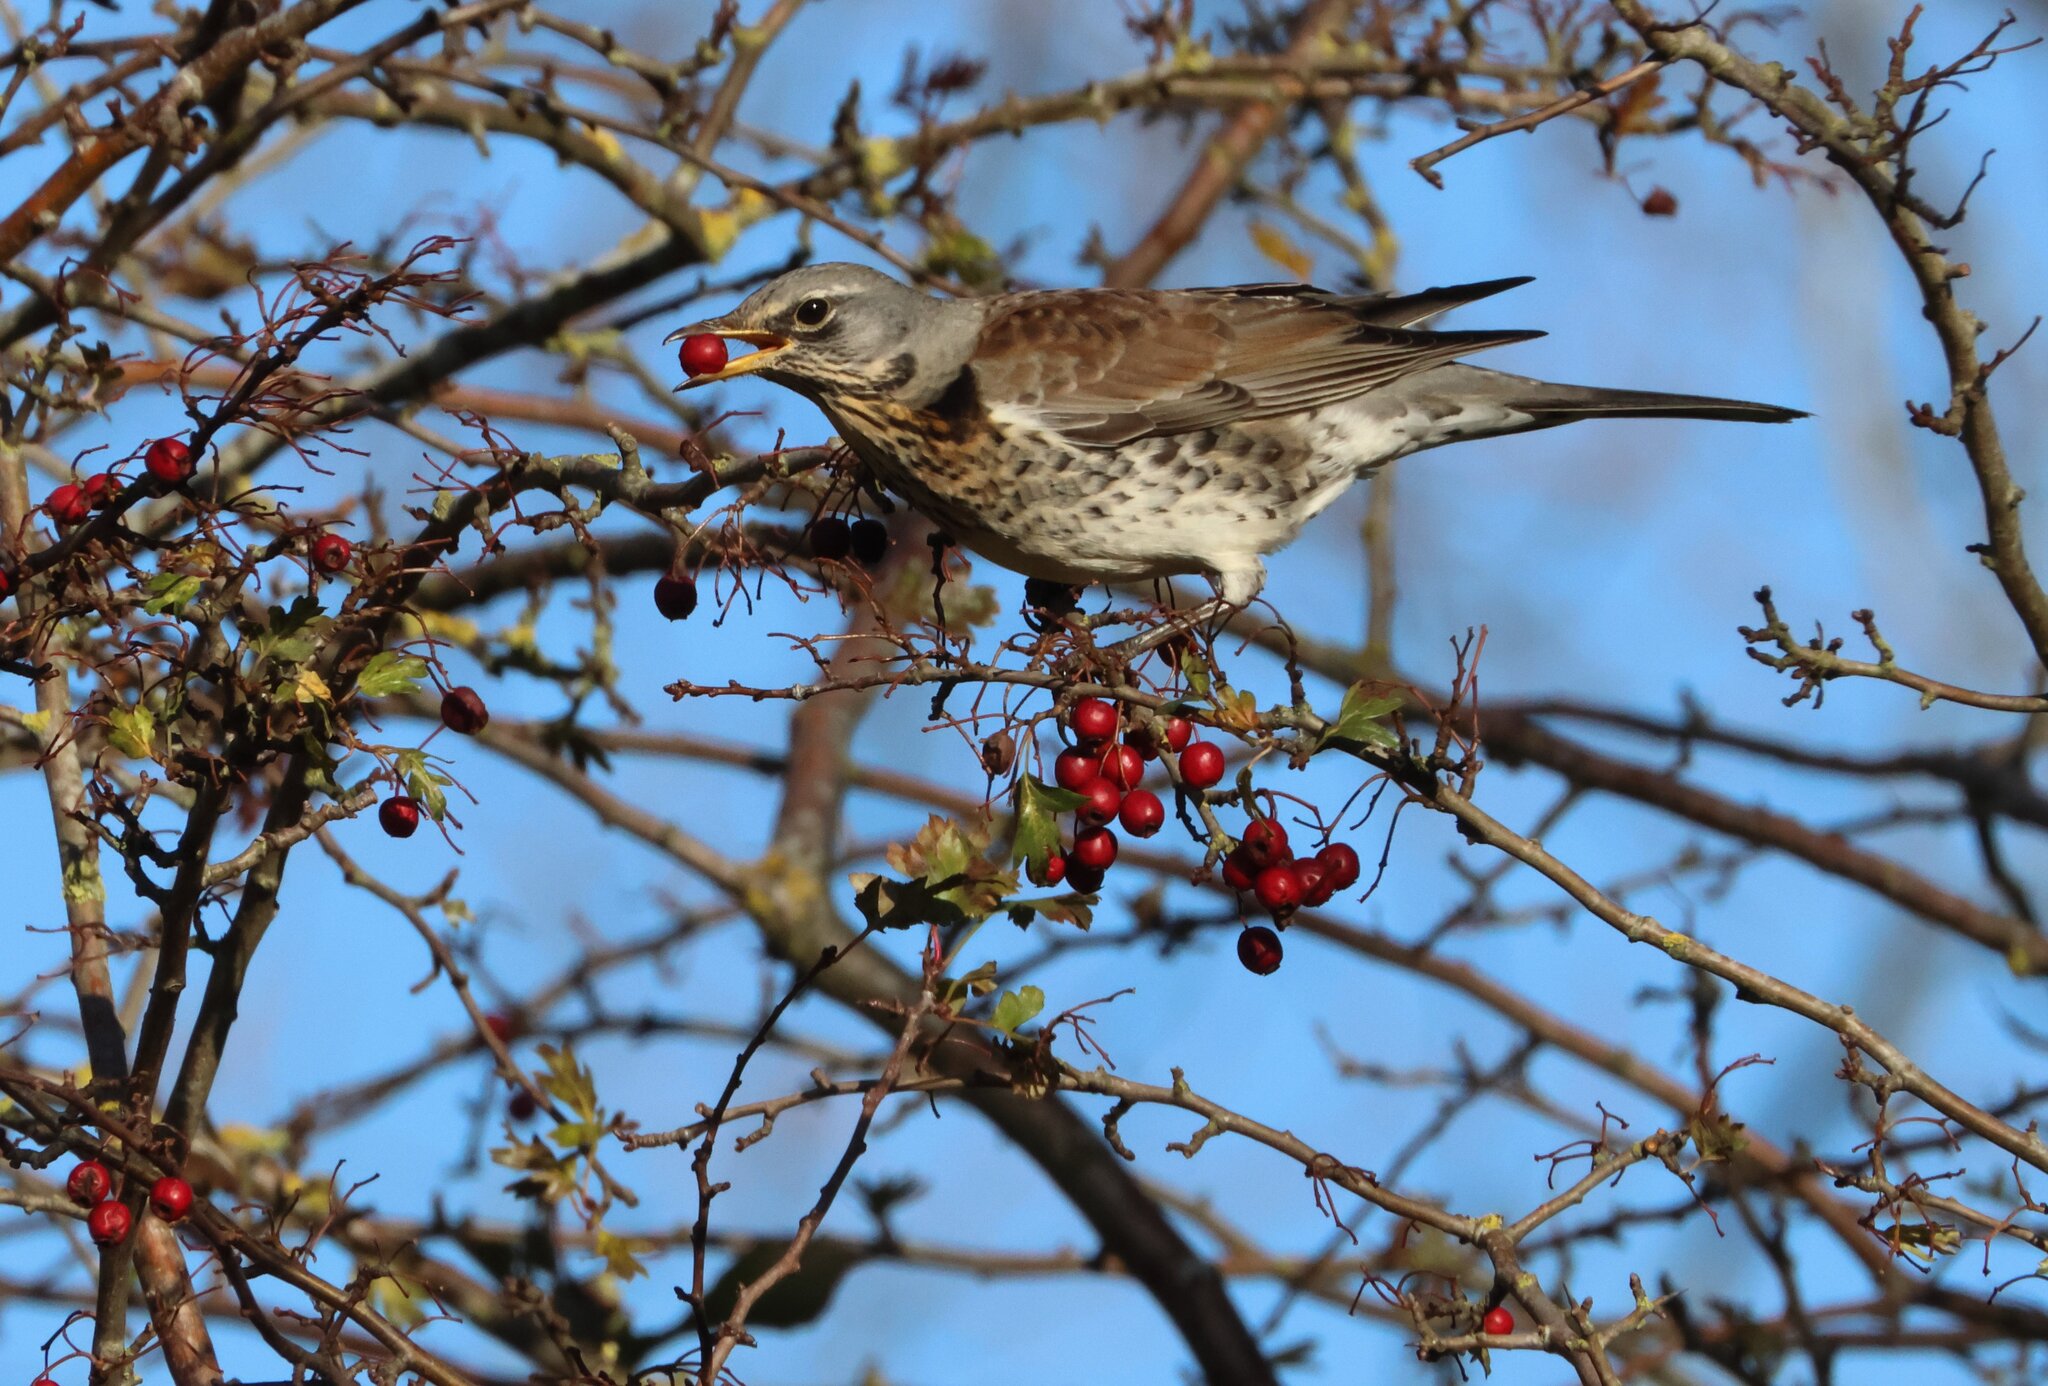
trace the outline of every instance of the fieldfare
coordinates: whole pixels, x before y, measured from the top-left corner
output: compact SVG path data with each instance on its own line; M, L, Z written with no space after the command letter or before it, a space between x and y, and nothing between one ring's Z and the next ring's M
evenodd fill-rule
M1800 411L1728 399L1552 384L1459 363L1457 357L1545 335L1534 331L1433 331L1417 326L1448 310L1530 281L1515 277L1396 296L1347 296L1293 283L1166 291L1086 289L1023 292L970 300L939 300L860 265L819 263L778 276L726 315L682 328L669 338L709 335L757 348L689 385L754 373L812 400L875 478L968 547L1025 576L1076 586L1204 573L1227 604L1246 604L1264 583L1263 556L1282 548L1356 480L1394 459L1425 448L1590 419L1670 417L1784 423Z

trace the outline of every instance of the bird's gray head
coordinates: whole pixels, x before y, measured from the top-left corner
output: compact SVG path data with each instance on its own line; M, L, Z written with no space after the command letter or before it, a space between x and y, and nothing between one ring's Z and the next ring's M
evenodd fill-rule
M818 401L836 396L884 397L918 408L940 395L968 362L978 337L984 309L978 302L938 300L871 269L845 262L806 266L775 278L725 315L679 329L666 340L708 334L749 343L758 349L718 370L689 380L684 388L753 372Z

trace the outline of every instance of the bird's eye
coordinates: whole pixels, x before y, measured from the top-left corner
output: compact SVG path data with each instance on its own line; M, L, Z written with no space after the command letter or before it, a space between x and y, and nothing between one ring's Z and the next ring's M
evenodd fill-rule
M831 305L823 298L811 298L800 303L796 309L794 316L797 323L803 326L814 327L822 325L831 314Z

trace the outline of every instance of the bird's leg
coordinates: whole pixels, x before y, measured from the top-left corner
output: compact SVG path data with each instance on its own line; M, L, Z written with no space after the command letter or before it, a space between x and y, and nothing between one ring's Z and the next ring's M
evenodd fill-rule
M1217 592L1215 597L1184 612L1177 613L1159 625L1105 648L1103 654L1128 662L1219 616L1227 618L1248 605L1262 588L1265 576L1264 564L1255 558L1248 563L1218 569L1213 579Z

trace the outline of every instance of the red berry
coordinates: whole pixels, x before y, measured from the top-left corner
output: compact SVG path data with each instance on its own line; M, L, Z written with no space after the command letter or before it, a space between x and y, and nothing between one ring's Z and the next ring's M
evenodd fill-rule
M530 1092L522 1088L513 1092L508 1104L508 1115L512 1121L523 1123L530 1120L537 1114L538 1104Z
M1116 817L1121 807L1123 795L1108 778L1098 775L1079 791L1087 800L1077 810L1077 818L1092 825L1105 824Z
M1117 838L1106 828L1097 827L1084 830L1078 834L1070 854L1076 866L1098 871L1106 871L1115 861L1118 848Z
M1263 925L1248 927L1241 933L1237 943L1238 956L1242 965L1254 974L1262 976L1269 975L1279 968L1283 955L1281 941L1273 930Z
M1127 745L1118 745L1110 747L1101 759L1102 773L1124 790L1135 788L1142 781L1144 770L1144 759L1136 749Z
M410 797L399 795L385 800L379 807L379 822L386 834L394 838L408 838L415 833L419 825L421 815L418 803Z
M692 614L698 603L698 593L694 579L688 575L669 574L657 581L654 590L654 600L660 614L670 621L680 621Z
M43 1376L36 1379L30 1386L58 1386L58 1383L53 1379L47 1376Z
M165 483L176 484L189 478L195 469L188 445L180 439L172 437L154 440L145 453L145 465L150 474Z
M1212 787L1222 779L1224 771L1224 757L1220 748L1211 742L1192 742L1181 755L1179 771L1183 782L1189 789L1202 790Z
M45 510L59 526L68 527L81 523L88 517L91 507L84 491L79 485L67 483L52 489L45 503Z
M1222 879L1232 890L1240 892L1252 889L1256 868L1241 847L1235 849L1224 858L1222 865Z
M1104 879L1103 869L1087 867L1075 862L1067 868L1066 879L1069 889L1075 892L1086 894L1093 894L1100 890Z
M330 574L338 573L347 567L352 557L352 545L349 540L339 534L323 533L313 539L309 547L311 561L318 570Z
M1014 764L1016 755L1016 744L1014 738L1006 731L997 731L984 739L980 749L981 763L988 774L993 777L1007 775Z
M517 1033L516 1023L512 1017L502 1012L492 1012L485 1015L485 1024L495 1038L502 1044L509 1044Z
M1067 719L1068 726L1083 745L1105 743L1115 736L1118 723L1118 715L1115 705L1103 699L1090 697L1081 699L1072 706Z
M1068 867L1065 855L1057 850L1052 850L1048 855L1042 868L1027 863L1027 874L1035 886L1046 888L1057 887L1068 874Z
M1080 793L1094 780L1101 777L1101 768L1098 756L1071 747L1061 752L1054 761L1054 778L1059 787Z
M1164 734L1154 730L1154 725L1135 727L1126 735L1126 743L1138 751L1146 759L1155 759L1160 753L1162 744L1177 754L1185 749L1192 736L1192 724L1184 717L1172 716L1163 719Z
M440 707L441 720L448 728L462 735L474 735L484 729L489 720L488 710L481 697L471 686L457 686L445 694Z
M165 1223L177 1223L188 1213L194 1201L193 1191L187 1180L173 1175L167 1175L154 1182L150 1196L150 1208Z
M1261 866L1283 864L1291 860L1288 837L1285 827L1272 818L1255 818L1248 824L1242 839L1242 846L1252 860Z
M16 581L14 571L0 563L0 600L4 600L12 594L15 589Z
M71 1170L66 1182L67 1197L77 1206L89 1208L106 1198L112 1187L111 1173L105 1165L95 1159L81 1162Z
M122 483L120 478L110 473L100 473L87 478L81 488L90 507L95 510L105 510L119 493Z
M813 557L823 560L844 560L851 551L851 530L844 518L825 516L814 521L809 530L809 546Z
M882 522L872 519L863 519L850 526L850 546L854 559L865 567L873 567L880 564L886 557L890 543L887 527Z
M724 338L708 334L687 336L680 346L679 357L681 368L692 378L715 374L724 369L730 357Z
M1299 881L1289 865L1272 865L1260 870L1254 878L1254 891L1261 905L1277 917L1290 913L1299 905L1301 894Z
M1360 862L1357 852L1347 844L1333 842L1322 848L1317 854L1316 859L1325 869L1328 874L1326 878L1332 892L1347 889L1360 878Z
M1187 719L1177 715L1168 718L1166 724L1166 738L1168 747L1177 755L1186 750L1193 736L1193 724Z
M98 1246L109 1247L117 1245L126 1239L132 1227L132 1215L125 1205L113 1199L107 1199L96 1205L88 1215L87 1224L90 1237Z
M1300 890L1301 902L1309 907L1318 907L1328 902L1334 893L1334 887L1330 884L1328 871L1318 859L1306 858L1293 861L1289 867L1296 878Z
M1485 1334L1499 1336L1512 1333L1515 1326L1515 1320L1511 1311L1504 1305L1497 1305L1487 1311L1482 1322L1482 1330Z
M1162 802L1156 794L1144 789L1136 789L1125 796L1119 811L1119 823L1135 838L1148 838L1157 833L1165 821L1165 811Z

